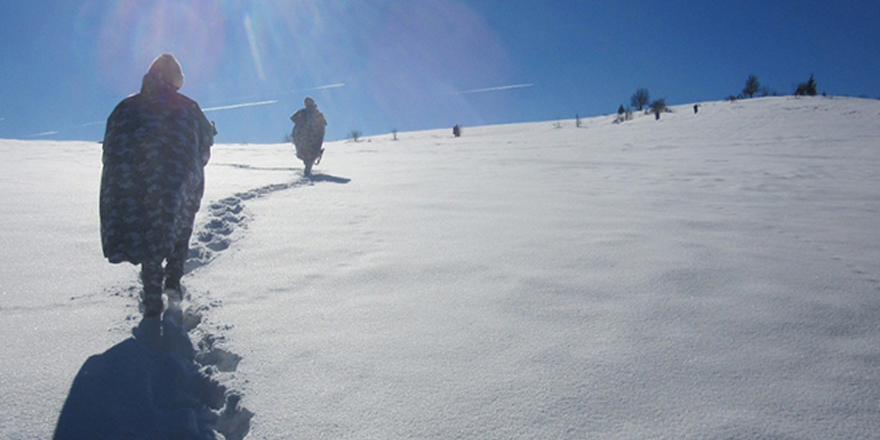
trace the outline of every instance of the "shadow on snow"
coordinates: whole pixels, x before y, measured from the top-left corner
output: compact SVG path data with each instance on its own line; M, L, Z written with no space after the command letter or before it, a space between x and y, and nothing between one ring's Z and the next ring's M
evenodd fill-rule
M186 300L187 308L170 301L162 319L145 318L132 330L133 336L112 347L103 353L89 357L76 376L59 417L54 435L54 439L107 439L126 438L149 439L216 439L218 431L226 440L241 440L248 434L253 413L241 405L241 393L226 388L217 378L220 373L235 372L241 357L215 345L224 338L205 330L203 323L205 312L221 303L200 304ZM229 247L234 230L246 228L249 217L244 211L244 201L265 196L275 192L321 182L344 184L351 180L320 173L285 183L269 185L240 193L209 204L207 219L195 233L186 265L186 273L208 264L221 252ZM196 334L197 344L190 339L190 334ZM197 295L202 302L205 295Z
M92 356L86 361L75 378L58 420L54 439L113 439L117 438L170 439L217 439L215 431L221 433L228 440L241 440L248 434L253 413L240 405L241 396L229 390L212 377L219 370L217 364L237 363L240 358L227 352L226 360L219 354L210 355L214 348L202 346L196 351L187 334L200 319L188 311L184 313L178 305L170 304L162 320L145 317L133 331L134 335L101 354ZM199 362L211 358L216 364Z

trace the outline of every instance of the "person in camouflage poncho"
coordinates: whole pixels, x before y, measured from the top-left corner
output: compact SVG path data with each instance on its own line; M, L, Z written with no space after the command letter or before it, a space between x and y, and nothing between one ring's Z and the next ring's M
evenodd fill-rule
M317 106L311 97L305 97L304 102L305 108L298 110L289 118L295 123L292 134L292 140L296 149L296 156L304 162L305 168L304 175L310 175L313 163L319 163L324 151L322 147L325 134L325 127L327 124L323 114L317 109Z
M166 289L173 289L180 300L180 282L193 228L194 217L199 208L204 188L204 167L208 162L215 132L213 124L208 121L195 101L177 92L183 84L183 75L176 59L171 54L163 54L154 61L148 73L144 76L141 91L123 100L108 117L103 145L103 168L100 193L101 236L104 256L112 263L128 262L143 265L141 274L144 286L144 316L158 316L163 307L162 300L163 278ZM161 264L167 260L164 272Z

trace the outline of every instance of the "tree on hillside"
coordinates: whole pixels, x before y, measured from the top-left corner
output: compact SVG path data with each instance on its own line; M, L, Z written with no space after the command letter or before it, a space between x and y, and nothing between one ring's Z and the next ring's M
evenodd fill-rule
M744 96L751 98L760 91L760 83L757 77L753 74L748 76L745 86L742 92Z
M812 73L808 81L804 83L800 83L797 87L795 94L797 96L817 96L817 84Z
M645 88L638 88L631 98L631 105L639 111L643 110L646 105L650 102L650 98L648 90Z
M659 99L652 102L648 110L655 115L655 120L660 120L660 113L667 111L667 107L665 103L665 99Z

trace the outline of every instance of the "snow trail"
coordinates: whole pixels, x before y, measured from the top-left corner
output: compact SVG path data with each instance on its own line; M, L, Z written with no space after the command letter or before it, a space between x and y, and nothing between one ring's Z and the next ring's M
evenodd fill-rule
M167 300L163 319L142 319L132 331L132 336L101 354L89 357L78 373L59 417L55 433L55 439L113 437L126 433L158 438L173 436L210 440L219 433L227 440L242 440L248 435L253 413L241 404L242 394L226 385L235 373L243 357L222 347L229 325L211 323L211 310L222 306L222 301L212 298L211 292L190 291L184 285L182 303ZM347 180L319 174L310 178L300 177L288 182L262 186L207 204L206 216L194 232L189 255L185 265L186 274L209 264L233 244L236 232L247 228L250 217L243 202L319 181L347 182ZM116 289L115 295L133 299L142 296L140 284ZM143 310L128 315L126 322L137 320Z

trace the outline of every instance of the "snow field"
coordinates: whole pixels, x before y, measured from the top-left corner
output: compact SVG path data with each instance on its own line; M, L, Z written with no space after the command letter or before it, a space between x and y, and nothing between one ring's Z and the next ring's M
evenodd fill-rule
M110 265L101 259L97 217L100 144L0 141L2 202L20 209L3 211L0 330L9 337L0 350L0 415L0 438L48 438L65 402L79 396L74 378L96 352L114 360L114 354L137 347L141 362L132 377L110 374L133 401L156 398L156 417L210 438L220 426L229 438L561 438L878 438L880 262L876 218L880 205L879 102L861 99L780 97L702 104L697 115L689 104L655 121L652 114L616 126L611 115L584 119L582 129L568 121L466 128L459 139L448 129L331 143L314 179L305 180L289 145L215 145L185 281L188 294L178 319L173 311L162 327L139 321L136 268ZM177 387L143 388L136 377L184 377Z

